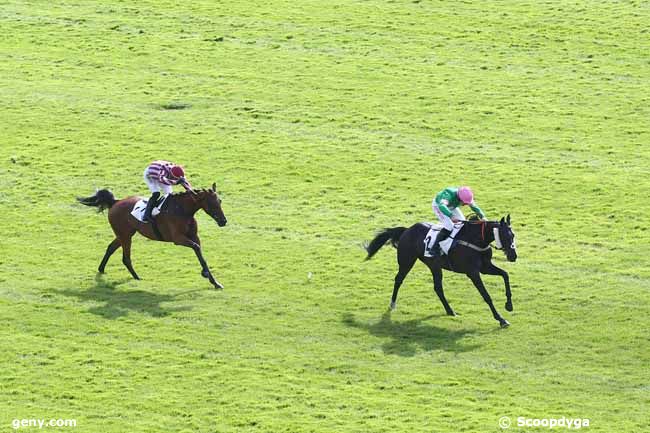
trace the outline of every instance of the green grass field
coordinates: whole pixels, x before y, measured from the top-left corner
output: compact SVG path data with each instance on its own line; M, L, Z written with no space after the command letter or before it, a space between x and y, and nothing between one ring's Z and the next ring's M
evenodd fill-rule
M650 187L650 6L645 2L576 2L303 1L239 2L103 1L21 2L0 2L0 212L1 431L12 431L13 419L76 419L77 428L49 428L42 431L128 432L500 432L499 418L508 415L514 432L549 430L542 427L517 427L517 418L588 418L588 432L648 432L650 399L650 268L647 194ZM367 263L362 246L378 229L432 220L431 197L446 185L471 184L481 207L494 219L511 213L520 259L513 265L497 251L495 263L510 272L515 312L507 313L501 278L483 278L497 308L513 326L502 330L467 277L445 273L445 294L460 317L445 317L427 269L417 264L402 287L396 312L387 313L396 265L394 249L386 247ZM212 291L191 250L134 237L133 264L143 280L133 281L116 253L102 276L95 271L113 235L104 215L77 204L75 198L107 186L119 197L149 193L140 176L148 161L161 158L183 163L194 186L207 187L216 180L230 224L221 229L203 212L198 217L205 257L226 290Z

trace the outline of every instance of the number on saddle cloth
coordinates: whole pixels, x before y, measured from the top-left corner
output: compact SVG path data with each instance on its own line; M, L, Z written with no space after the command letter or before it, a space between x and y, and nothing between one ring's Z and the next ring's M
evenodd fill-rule
M148 200L146 199L140 199L134 206L131 214L138 220L142 222L144 217L145 212ZM159 199L156 207L152 211L152 216L156 216L161 213L169 195L166 195Z
M429 224L430 228L424 240L424 257L432 257L429 252L431 246L435 241L439 232L443 227L442 225L438 224ZM443 255L447 255L449 251L453 245L455 236L460 230L463 226L462 222L461 224L455 224L453 230L450 235L446 239L439 243L439 245Z

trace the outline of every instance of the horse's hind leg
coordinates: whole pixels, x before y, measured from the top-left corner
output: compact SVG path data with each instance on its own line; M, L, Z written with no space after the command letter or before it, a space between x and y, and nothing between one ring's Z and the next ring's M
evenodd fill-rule
M396 310L396 302L399 289L407 275L410 271L415 263L417 258L413 252L405 249L401 249L398 247L397 253L397 257L399 268L398 272L395 277L394 283L394 287L391 300L390 307L392 310Z
M490 296L485 287L482 281L478 272L467 274L467 275L472 281L485 301L488 305L492 313L494 318L500 323L501 327L506 327L510 325L508 321L503 318L496 310L494 306Z
M107 249L103 258L99 266L98 270L101 274L105 272L105 267L108 261L111 256L121 245L119 239L115 238L108 246Z
M125 235L121 237L121 242L123 250L123 263L132 275L134 279L138 280L140 279L134 270L132 265L130 256L131 248L132 237L135 232L134 230L131 234Z
M434 289L442 304L445 310L447 315L452 316L456 316L456 314L449 304L445 297L442 283L443 277L442 269L434 264L430 263L427 263L433 275Z
M513 311L513 307L511 297L512 297L511 292L508 273L504 270L496 266L491 262L489 262L483 266L480 273L491 275L498 275L502 276L505 284L506 302L505 306L506 310L510 312Z

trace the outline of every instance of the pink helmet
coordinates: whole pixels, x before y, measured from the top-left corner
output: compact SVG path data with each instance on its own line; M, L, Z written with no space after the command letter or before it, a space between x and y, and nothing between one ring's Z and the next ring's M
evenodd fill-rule
M183 168L180 166L176 165L171 167L171 174L176 178L184 177L185 175Z
M468 187L467 186L463 186L459 188L457 193L458 197L462 203L467 204L468 204L472 203L473 199L473 194L472 190Z

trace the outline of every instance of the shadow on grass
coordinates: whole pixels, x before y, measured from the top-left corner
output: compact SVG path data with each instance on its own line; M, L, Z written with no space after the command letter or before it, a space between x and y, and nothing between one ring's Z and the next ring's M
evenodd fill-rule
M165 317L174 312L191 310L191 307L176 307L168 308L161 306L161 303L174 301L180 296L193 291L172 295L158 294L142 290L116 290L120 285L125 283L131 279L116 281L106 281L99 272L95 278L95 285L87 290L64 289L57 292L66 296L76 297L82 301L101 302L105 305L89 308L89 312L103 317L107 319L114 319L128 315L130 311L148 314L153 317Z
M364 330L374 336L382 338L389 338L390 340L382 345L383 352L407 357L414 356L419 349L425 351L440 350L459 353L476 349L479 345L464 345L459 341L466 335L475 333L468 330L451 330L434 326L423 322L437 316L432 315L417 319L401 322L393 322L391 318L391 311L387 310L378 322L371 324L363 323L357 320L353 314L348 313L344 315L342 322L347 326Z

